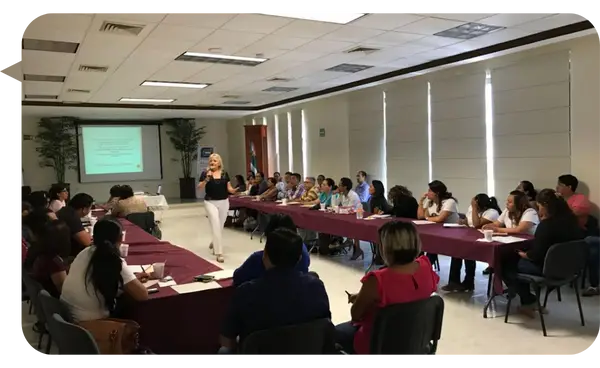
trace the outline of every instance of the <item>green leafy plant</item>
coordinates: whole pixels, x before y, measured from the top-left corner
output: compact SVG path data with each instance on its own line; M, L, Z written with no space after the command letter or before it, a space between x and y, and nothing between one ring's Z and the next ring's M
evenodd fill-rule
M77 119L72 117L53 117L51 118L42 118L38 123L38 133L35 137L38 146L36 150L38 154L40 167L49 167L53 169L56 177L57 183L65 183L65 174L67 169L76 170L78 166L76 123Z
M198 159L198 142L201 140L205 133L204 126L197 127L194 119L175 118L173 119L165 119L164 124L170 128L166 132L175 149L180 153L180 161L182 169L183 178L191 178L192 170L192 163Z

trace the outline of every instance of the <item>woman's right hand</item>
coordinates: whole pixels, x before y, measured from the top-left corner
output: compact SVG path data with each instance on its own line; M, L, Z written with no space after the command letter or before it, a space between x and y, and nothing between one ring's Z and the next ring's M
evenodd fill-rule
M384 213L381 209L377 208L374 208L373 213L378 214L376 215L380 215Z
M356 301L358 294L348 294L348 303L350 304L354 304Z

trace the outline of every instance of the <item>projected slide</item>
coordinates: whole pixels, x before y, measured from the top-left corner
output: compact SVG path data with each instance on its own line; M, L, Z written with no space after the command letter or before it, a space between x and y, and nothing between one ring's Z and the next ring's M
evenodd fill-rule
M143 158L142 135L142 126L105 127L91 126L82 128L82 133L84 163L84 170L86 175L140 173L144 171Z

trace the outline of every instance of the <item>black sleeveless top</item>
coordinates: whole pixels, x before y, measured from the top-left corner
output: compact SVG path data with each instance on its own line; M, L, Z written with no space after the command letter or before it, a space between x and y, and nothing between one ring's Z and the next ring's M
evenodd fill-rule
M212 179L207 182L205 188L205 200L222 200L227 199L229 195L228 188L228 184L230 180L229 176L226 171L223 171L220 179ZM202 171L200 178L200 182L206 180L207 175L206 171Z

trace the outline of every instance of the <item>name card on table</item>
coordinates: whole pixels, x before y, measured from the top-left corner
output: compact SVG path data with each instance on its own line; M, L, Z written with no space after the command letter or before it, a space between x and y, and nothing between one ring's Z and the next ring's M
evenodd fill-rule
M422 225L435 224L435 222L424 220L413 220L412 222L416 225Z
M194 283L176 285L170 287L174 290L179 294L191 293L194 292L213 289L222 288L217 282L210 282L206 283L200 282L192 282Z

